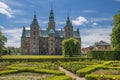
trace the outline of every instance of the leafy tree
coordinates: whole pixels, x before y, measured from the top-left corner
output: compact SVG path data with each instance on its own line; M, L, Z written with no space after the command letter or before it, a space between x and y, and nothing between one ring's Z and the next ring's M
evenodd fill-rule
M73 38L69 38L71 39L67 39L62 42L62 51L64 56L68 56L72 57L74 55L78 55L79 53L80 47L80 43L77 39Z
M113 24L114 26L112 30L111 39L112 46L114 50L120 50L120 12L118 13L114 16L114 20Z
M2 33L0 29L0 56L1 56L5 47L4 48L5 42L7 42L7 39Z

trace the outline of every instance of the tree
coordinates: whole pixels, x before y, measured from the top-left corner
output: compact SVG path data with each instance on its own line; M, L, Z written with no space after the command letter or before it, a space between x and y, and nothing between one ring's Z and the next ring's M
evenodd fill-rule
M64 56L67 56L72 57L74 55L78 55L80 51L79 52L80 48L80 43L77 39L73 38L71 38L69 39L63 40L62 45L62 51Z
M2 33L0 28L0 56L1 56L5 47L4 48L5 42L7 42L7 39Z
M118 13L114 16L113 26L114 24L113 30L112 28L111 40L112 46L114 50L120 50L120 12Z

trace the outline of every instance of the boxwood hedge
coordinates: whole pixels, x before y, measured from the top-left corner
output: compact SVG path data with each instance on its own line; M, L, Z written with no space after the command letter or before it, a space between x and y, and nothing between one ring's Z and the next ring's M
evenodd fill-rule
M120 51L88 51L87 54L88 57L92 57L94 59L109 60L120 60L120 56L119 58L120 54Z
M68 76L56 76L51 78L45 79L48 80L72 80L72 78Z
M112 80L120 80L120 76L118 75L104 75L100 74L102 75L94 74L90 74L85 76L85 80L99 80L103 80L104 77L104 80L108 80L106 79ZM101 78L102 78L103 79L101 79ZM115 79L113 79L113 78L114 78Z

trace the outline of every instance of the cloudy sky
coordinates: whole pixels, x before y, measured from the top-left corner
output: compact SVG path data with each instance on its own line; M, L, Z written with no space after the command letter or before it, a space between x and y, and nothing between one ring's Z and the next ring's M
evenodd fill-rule
M8 41L6 44L6 46L11 46L20 47L20 40L23 26L25 26L28 28L33 18L34 12L36 12L39 23L41 29L43 29L47 28L47 25L50 11L51 7L51 3L53 4L54 14L55 14L56 28L59 29L64 28L67 14L69 11L69 15L74 27L74 29L75 31L77 27L78 28L80 29L80 33L82 40L82 47L86 47L92 45L96 42L103 40L109 43L110 43L110 37L111 31L113 27L112 24L113 20L113 16L119 11L120 11L120 0L0 0L0 27L5 36L7 36L8 40Z

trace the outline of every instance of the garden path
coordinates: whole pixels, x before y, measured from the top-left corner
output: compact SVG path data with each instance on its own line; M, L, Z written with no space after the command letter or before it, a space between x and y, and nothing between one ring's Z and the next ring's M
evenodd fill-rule
M73 79L80 80L85 80L85 78L81 78L79 77L75 74L59 66L59 68L58 66L59 70L65 72L66 74L67 75L73 78Z

